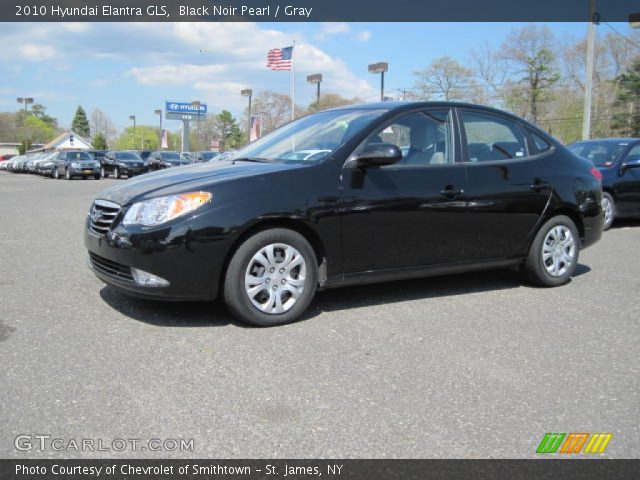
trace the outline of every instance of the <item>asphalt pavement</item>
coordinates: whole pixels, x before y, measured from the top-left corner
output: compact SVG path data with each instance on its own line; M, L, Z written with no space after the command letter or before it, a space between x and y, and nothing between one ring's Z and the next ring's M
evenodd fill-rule
M220 303L163 303L132 299L103 285L87 268L82 238L84 220L94 195L117 180L55 180L0 171L0 458L135 458L191 457L200 458L532 458L545 432L611 432L613 436L603 457L640 458L640 222L618 223L595 245L581 253L577 274L568 285L551 290L524 285L515 271L491 271L320 292L302 322L275 328L250 328L236 322ZM151 451L143 446L153 439L193 440L192 451ZM72 445L86 439L98 441L112 450L76 451ZM139 439L143 448L114 451L114 439ZM62 440L41 451L35 434Z

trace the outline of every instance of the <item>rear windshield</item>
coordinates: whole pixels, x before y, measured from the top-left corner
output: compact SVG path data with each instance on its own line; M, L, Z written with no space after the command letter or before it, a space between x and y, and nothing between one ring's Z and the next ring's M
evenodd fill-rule
M618 159L622 153L627 147L629 143L621 142L595 142L587 142L571 145L569 148L574 154L590 160L598 167L605 167L612 166Z
M114 157L118 160L140 160L140 159L135 153L129 152L116 152Z
M175 152L163 152L162 151L161 156L164 160L172 161L171 162L180 160L180 156L179 153Z

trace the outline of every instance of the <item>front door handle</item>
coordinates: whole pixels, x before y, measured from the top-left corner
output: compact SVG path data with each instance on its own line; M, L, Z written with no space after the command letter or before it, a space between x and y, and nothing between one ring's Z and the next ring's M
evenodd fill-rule
M463 189L461 189L453 185L448 185L442 190L441 190L440 194L446 197L451 199L456 197L456 196L460 195L464 192Z

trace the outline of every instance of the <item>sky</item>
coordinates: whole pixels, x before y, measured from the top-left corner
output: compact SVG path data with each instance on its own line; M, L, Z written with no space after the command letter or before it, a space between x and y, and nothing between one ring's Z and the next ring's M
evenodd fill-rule
M379 99L379 76L368 73L367 64L383 61L390 63L385 79L385 94L397 97L399 88L410 88L415 82L414 71L425 68L434 58L449 55L464 64L469 64L472 49L485 42L494 47L500 46L511 30L524 24L505 23L4 23L0 32L0 111L16 111L19 107L15 97L34 97L36 102L46 106L50 115L57 117L61 126L69 127L76 108L81 104L88 114L94 107L103 110L120 129L130 125L129 116L136 115L138 124L156 125L158 119L153 110L164 107L164 100L208 103L209 112L215 113L227 108L238 118L247 106L247 99L240 96L240 89L251 88L256 93L265 89L290 94L292 75L288 72L274 72L266 68L266 55L270 48L290 46L296 40L296 103L306 105L315 100L315 87L306 83L306 75L316 73L323 73L322 91L373 101ZM550 27L559 38L580 38L586 35L587 23L549 23ZM611 24L627 36L631 29L624 23ZM169 129L178 130L179 121L164 123ZM600 24L599 36L612 31Z

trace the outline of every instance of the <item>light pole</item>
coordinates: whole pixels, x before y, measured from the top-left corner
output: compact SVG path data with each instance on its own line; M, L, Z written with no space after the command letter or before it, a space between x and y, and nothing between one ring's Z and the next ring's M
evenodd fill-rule
M248 143L251 142L251 111L252 93L252 89L244 89L240 91L242 97L248 97Z
M307 76L307 82L311 84L316 84L317 87L316 92L316 102L317 106L316 110L319 111L320 109L320 85L323 79L322 74L313 74Z
M24 104L25 113L27 113L27 109L29 104L33 104L34 103L34 99L30 97L18 97L17 100L18 103Z
M374 74L381 73L380 99L382 101L384 101L384 75L388 70L388 62L379 62L374 64L370 64L368 67L369 72Z
M587 45L587 53L585 71L585 95L583 113L582 140L586 140L590 139L591 123L592 95L593 81L594 58L595 54L596 26L599 22L599 16L595 10L595 4L596 0L590 0L590 21L588 30Z
M133 121L133 144L135 150L136 144L136 117L135 115L131 115L130 114L129 119Z
M162 139L163 135L162 134L162 110L160 109L156 109L155 108L154 113L159 116L159 150L162 150Z
M201 103L199 100L196 100L192 101L191 105L197 109L197 126L198 138L200 135L200 130L199 123L200 111Z

